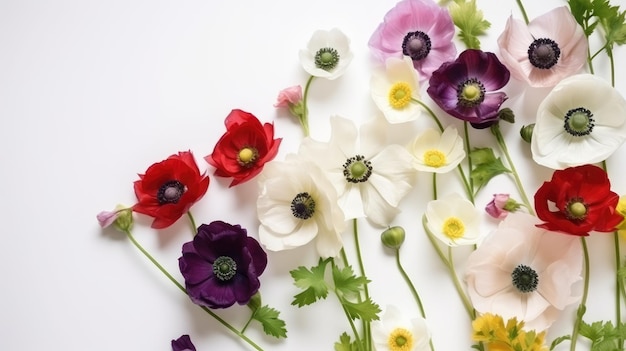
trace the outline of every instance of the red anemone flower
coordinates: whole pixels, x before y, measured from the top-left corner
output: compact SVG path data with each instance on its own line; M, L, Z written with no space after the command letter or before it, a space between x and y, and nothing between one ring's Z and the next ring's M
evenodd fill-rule
M592 165L583 165L555 171L550 181L544 183L535 194L535 207L539 218L546 222L537 226L549 230L563 232L579 236L588 236L590 231L609 232L614 231L617 224L621 222L624 218L615 210L620 197L610 190L610 183L607 173L599 167Z
M261 172L265 163L272 160L277 154L282 138L274 139L274 125L269 123L262 124L254 115L241 110L235 109L225 118L226 132L218 141L212 153L204 158L210 165L216 168L215 175L222 177L232 177L231 187L249 180Z
M187 151L172 155L165 160L151 165L144 174L139 174L140 179L134 182L134 189L138 202L132 207L135 212L145 214L154 218L151 227L157 229L166 228L175 222L185 213L189 210L192 205L203 197L209 187L209 178L205 175L200 173L191 151Z

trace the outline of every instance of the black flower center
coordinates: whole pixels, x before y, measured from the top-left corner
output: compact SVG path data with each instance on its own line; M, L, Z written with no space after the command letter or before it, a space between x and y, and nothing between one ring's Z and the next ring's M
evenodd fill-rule
M462 83L457 86L457 97L458 105L465 107L474 107L480 105L484 100L486 90L485 90L484 86L481 81L475 78L471 78L466 80Z
M312 217L315 211L315 201L308 192L302 192L295 196L291 203L291 208L293 216L297 218L306 220Z
M316 67L324 70L329 71L336 67L339 61L340 57L339 53L334 48L326 47L318 50L314 57L314 62Z
M402 45L403 55L410 56L413 61L418 61L424 59L429 53L431 49L431 41L429 37L426 33L419 31L411 32L406 34L403 40Z
M170 180L162 185L159 189L157 193L157 200L160 206L161 205L173 203L176 204L181 198L185 191L185 186L180 182L176 180Z
M237 269L237 265L235 261L231 257L225 256L219 256L214 262L212 267L214 275L221 281L228 281L232 279L236 275Z
M579 108L572 109L568 111L564 118L564 128L570 135L577 136L582 136L589 135L592 131L595 124L595 120L593 119L593 115L590 110L582 107L577 107Z
M532 292L536 290L538 285L538 275L535 270L525 265L521 264L515 268L511 274L513 286L523 293L527 293Z
M546 38L541 38L533 41L533 43L529 46L528 51L528 56L530 61L532 65L540 69L549 69L557 63L560 56L561 52L557 43L550 39Z
M371 162L367 160L361 155L356 155L346 160L343 166L343 173L347 181L353 183L357 183L364 182L368 180L372 173L372 169Z
M567 204L565 208L565 214L568 219L573 220L581 221L585 219L587 215L588 210L582 198L572 198Z

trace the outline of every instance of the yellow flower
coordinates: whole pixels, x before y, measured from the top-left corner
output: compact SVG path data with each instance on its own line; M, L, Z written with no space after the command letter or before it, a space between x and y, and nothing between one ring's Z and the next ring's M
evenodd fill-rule
M504 322L501 316L487 313L478 317L471 323L474 331L472 337L473 341L486 342L491 342L495 340L500 340L507 339L506 331L504 326Z
M524 330L524 322L513 318L507 320L506 324L501 316L487 313L476 318L472 323L473 331L472 340L485 343L488 351L547 351L549 350L545 343L545 331L538 334L533 330L528 331Z

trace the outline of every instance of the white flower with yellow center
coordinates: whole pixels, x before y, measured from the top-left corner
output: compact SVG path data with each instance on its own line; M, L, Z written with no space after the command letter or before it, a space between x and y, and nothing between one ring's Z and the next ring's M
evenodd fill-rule
M392 351L424 351L429 350L430 333L425 319L421 318L407 319L396 306L388 305L380 320L371 322L372 339L376 350L379 351L387 350Z
M257 210L260 223L259 236L260 242L270 251L280 251L295 248L314 241L319 255L324 258L337 256L344 245L341 236L346 226L344 214L338 205L336 191L323 172L314 164L300 159L294 155L287 155L285 162L279 162L275 161L267 164L259 176L260 194L257 201Z
M439 199L430 201L427 205L425 214L427 222L426 224L429 231L435 237L444 243L449 246L469 245L478 243L482 238L480 231L480 220L482 213L476 209L472 203L457 193L451 193Z
M463 146L463 141L454 127L448 126L442 134L433 129L427 129L413 140L408 146L409 151L413 156L414 160L413 165L415 169L419 171L439 173L444 173L448 172L457 166L466 156Z
M302 49L299 54L300 62L306 72L313 76L333 80L344 74L346 69L352 60L353 56L349 46L350 42L349 38L341 31L337 27L328 31L324 30L317 30L312 36L308 44L306 49Z
M382 112L389 123L402 123L415 120L421 115L421 110L420 106L412 101L412 99L420 99L419 75L413 66L413 62L408 56L404 56L402 59L394 57L388 58L385 63L385 67L380 67L373 70L370 85L370 90L373 101Z

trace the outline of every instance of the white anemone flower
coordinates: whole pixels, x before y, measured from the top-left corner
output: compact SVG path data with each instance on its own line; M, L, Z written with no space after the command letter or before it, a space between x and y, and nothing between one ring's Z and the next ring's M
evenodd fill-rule
M257 211L260 222L259 235L260 242L270 251L282 251L302 246L314 240L318 254L324 258L337 256L343 246L341 235L346 226L345 217L338 205L336 192L333 186L318 167L310 162L306 162L293 155L288 155L285 162L272 162L267 164L259 177L260 193L257 202Z
M380 319L371 323L372 339L376 350L381 351L385 350L392 351L425 351L429 349L430 332L425 319L420 317L412 319L406 318L396 306L390 305L386 308Z
M348 220L366 216L371 222L386 227L399 212L398 204L411 189L416 174L412 166L412 157L405 148L399 145L386 143L386 122L381 117L362 125L359 131L353 121L333 115L330 119L331 127L331 136L329 142L321 142L308 138L302 141L299 153L302 157L318 164L328 177L338 193L340 206Z
M419 76L413 66L413 62L409 56L403 56L402 59L395 57L390 57L386 60L385 67L380 67L373 70L370 82L370 90L373 101L382 112L389 123L395 124L412 121L418 118L421 114L421 107L412 101L412 99L420 100L420 95Z
M551 231L537 227L541 222L534 216L520 212L509 214L475 251L471 253L467 261L465 278L468 288L468 294L475 309L481 313L491 313L501 315L505 320L514 317L525 322L527 328L539 331L547 329L557 318L564 308L579 301L580 294L573 291L572 286L581 279L582 259L582 247L579 237Z
M413 164L415 169L419 171L438 173L446 173L458 166L461 161L465 158L466 154L464 150L463 141L459 135L455 127L449 126L442 133L431 128L427 129L413 140L408 146L408 150L413 156L414 160Z
M561 169L604 161L618 149L626 139L626 101L617 90L612 87L608 82L591 74L580 74L564 79L550 92L538 107L536 123L534 127L531 142L531 148L533 159L539 164L554 169Z
M301 64L306 72L313 76L333 80L343 75L346 69L352 60L353 54L350 49L350 40L343 32L336 28L334 28L329 31L323 30L316 30L308 43L307 48L300 50L299 55Z
M451 193L437 200L433 200L427 203L425 214L427 222L426 224L430 233L445 244L449 246L471 245L479 242L482 238L480 230L480 220L482 213L468 200L464 198L458 193Z

